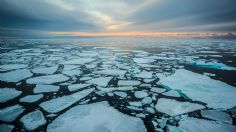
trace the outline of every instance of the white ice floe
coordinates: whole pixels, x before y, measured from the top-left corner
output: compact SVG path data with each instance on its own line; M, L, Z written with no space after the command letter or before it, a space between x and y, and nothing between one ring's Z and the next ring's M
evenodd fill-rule
M34 73L41 74L52 74L56 72L58 68L58 66L54 66L50 67L45 67L32 69L33 74Z
M134 95L135 95L136 98L143 98L148 96L147 92L141 91L135 91Z
M25 68L29 66L25 64L6 64L4 65L0 65L0 71L6 71L11 70Z
M143 58L133 58L134 62L139 63L151 63L155 61L155 59Z
M129 106L130 105L138 107L142 107L142 103L138 101L132 101L134 102L129 102Z
M74 59L62 62L59 64L64 64L77 65L75 64L81 65L91 62L95 60L94 58L77 58L79 59Z
M153 72L149 71L150 72L146 71L142 71L142 72L131 75L134 77L141 78L149 79L153 77L153 74L152 76Z
M35 93L42 93L53 92L57 92L59 90L59 86L52 85L38 84L37 84L33 91Z
M166 89L162 88L152 87L150 91L153 92L158 93L162 93L166 91Z
M99 89L101 91L106 93L114 91L130 91L136 89L133 87L111 87L105 88L101 87L97 87L97 89Z
M81 99L85 97L91 93L96 89L92 88L90 89L88 89L81 91L78 92L70 95L64 96L49 100L44 102L39 105L41 107L46 111L50 113L56 113L61 111L70 106Z
M12 131L14 128L14 126L9 124L0 124L0 132L12 132Z
M69 78L70 77L65 76L62 74L53 74L55 75L51 75L39 76L28 79L25 81L29 84L51 84L61 82L67 81Z
M127 93L123 92L120 92L116 91L115 93L114 91L114 94L123 98L127 97Z
M124 75L126 72L126 70L112 69L105 69L107 70L96 71L92 73L99 74L107 75L118 76L124 76Z
M45 122L47 122L42 113L40 110L36 110L36 111L31 112L23 116L20 120L25 128L30 131L34 130L43 125L47 123Z
M175 97L181 97L179 93L177 92L179 91L171 90L169 91L161 94L168 96Z
M125 131L136 132L145 132L147 131L142 120L138 118L129 116L121 113L112 107L106 102L98 102L100 103L96 103L85 105L79 105L72 108L67 111L58 117L48 125L47 130L49 132L56 132L54 131L61 132L69 131L72 132L77 132L78 130L86 132L95 132L93 131L102 132L117 132L121 131L127 132Z
M73 84L68 86L69 91L73 91L87 87L91 85L92 84Z
M18 70L2 73L0 73L0 80L2 81L9 82L13 82L15 83L30 77L33 75L29 70L21 69L23 70Z
M75 69L79 67L78 65L64 65L63 71L71 70Z
M201 110L201 113L202 117L213 120L226 123L232 124L232 119L230 115L226 113L221 111L211 110Z
M102 87L106 87L107 86L109 82L113 77L98 77L100 78L95 78L87 81L87 83L94 84Z
M0 110L0 119L1 121L10 122L14 121L20 114L24 112L24 110L25 110L23 106L16 104L18 105L11 106L1 109Z
M81 75L81 71L78 69L73 69L75 70L70 70L62 71L62 73L67 75L70 76L80 76Z
M28 95L24 97L19 100L21 102L31 103L35 102L39 100L43 97L43 94L40 94L36 95Z
M142 99L141 102L143 105L151 104L152 102L152 98L150 97L146 97Z
M183 102L177 101L172 99L160 98L155 106L156 110L160 112L165 113L171 116L174 116L190 112L206 108L202 105L188 102Z
M228 124L216 123L218 122L211 121L200 119L189 117L186 118L180 121L178 127L172 127L170 130L170 132L235 132L236 130L236 126Z
M0 103L2 103L7 102L7 101L15 98L19 96L19 94L20 96L22 92L17 90L13 88L0 88Z
M211 79L210 77L192 72L187 70L181 69L174 72L176 73L168 77L161 78L159 82L158 83L172 89L181 90L181 92L185 94L188 97L193 100L200 101L206 103L208 107L216 109L228 109L233 107L236 106L236 88L220 81Z
M140 81L132 80L119 80L118 83L119 86L136 86L141 84L141 82Z
M92 77L81 77L80 80L82 81L86 81L92 79Z

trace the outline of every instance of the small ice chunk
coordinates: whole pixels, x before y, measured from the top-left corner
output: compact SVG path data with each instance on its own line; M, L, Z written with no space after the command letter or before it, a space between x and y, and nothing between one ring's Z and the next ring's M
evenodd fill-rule
M16 104L18 105L11 106L1 109L0 110L0 119L1 121L10 122L14 121L20 114L24 112L24 110L25 110L23 106Z
M134 62L139 63L151 63L155 61L155 59L143 58L133 58Z
M26 129L30 131L34 130L39 127L45 124L47 123L45 122L47 122L42 113L40 110L36 110L36 111L31 112L23 116L20 120L23 124Z
M59 90L59 86L52 85L38 84L37 84L33 91L35 93L42 93L53 92L57 92Z
M70 76L80 76L81 75L81 71L77 69L73 69L75 70L67 70L62 72L62 73L67 75Z
M146 97L141 100L142 104L147 105L147 104L151 104L152 102L152 98L150 97Z
M228 124L224 124L211 121L200 119L189 117L186 118L182 120L180 120L179 125L177 128L182 132L235 132L236 130L236 126Z
M135 95L136 98L143 98L148 96L148 94L146 92L142 91L135 91L134 95Z
M6 64L4 65L0 65L0 67L1 71L5 71L18 69L25 68L29 66L25 64Z
M21 69L23 70L18 70L2 73L0 73L0 80L2 81L9 82L13 82L15 83L30 77L33 75L29 70Z
M41 107L46 111L50 113L55 113L59 112L75 103L76 102L85 97L91 93L96 89L92 88L90 89L88 89L81 91L78 92L70 95L64 96L49 100L44 102L39 105Z
M20 96L22 92L17 90L13 88L0 88L0 103L2 103L7 102L7 101L15 98L19 96L19 94Z
M134 74L135 75L131 75L134 77L141 78L149 79L153 77L152 73L153 75L153 72L143 71L142 72Z
M166 89L153 87L151 88L151 92L160 93L162 93L166 91Z
M155 112L155 110L151 107L147 107L145 110L149 113L154 114Z
M40 94L36 95L28 95L24 97L19 100L21 102L31 103L35 102L39 100L43 97L43 94Z
M123 92L114 92L114 94L123 98L127 97L127 93Z
M139 85L142 83L140 81L132 80L119 80L118 83L119 86L134 86Z
M92 77L81 77L80 80L82 81L86 81L92 79Z
M95 78L87 81L87 83L89 83L97 85L102 87L106 87L110 81L113 77L98 77L100 78Z
M67 81L69 78L70 77L65 76L62 74L55 74L53 75L49 75L34 77L26 80L27 83L30 84L51 84L61 82Z
M32 69L33 74L34 73L41 74L52 74L56 72L58 68L58 66L54 66L50 67L45 67Z
M5 124L0 124L0 132L12 132L12 131L14 127L13 125Z
M175 97L181 97L179 93L177 92L179 91L171 90L169 91L161 94L168 96Z
M133 101L135 102L129 102L129 106L130 105L138 107L142 107L142 103L138 101Z
M118 76L124 76L124 75L126 72L126 70L112 69L105 69L107 70L96 71L92 73L99 74L107 75Z
M232 124L232 120L231 116L226 113L221 111L211 110L201 110L201 113L202 117L213 120L226 123Z
M87 87L91 85L92 84L73 84L68 86L69 91L73 91Z
M188 102L180 102L172 99L160 98L155 106L156 110L160 112L165 113L171 116L175 116L177 115L186 113L202 109L206 108L202 105L197 104Z
M76 132L79 130L86 132L95 132L93 131L102 132L120 132L118 131L127 132L129 131L134 132L145 132L147 131L143 122L141 119L134 117L121 113L112 107L106 102L98 102L100 103L95 103L83 105L79 105L72 108L62 114L50 123L47 128L47 132L66 132L64 131ZM111 119L112 116L112 121Z

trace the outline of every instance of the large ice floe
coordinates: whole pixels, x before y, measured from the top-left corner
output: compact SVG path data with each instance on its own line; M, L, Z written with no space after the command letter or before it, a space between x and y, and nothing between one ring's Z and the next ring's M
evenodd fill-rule
M189 98L193 100L200 101L206 103L208 107L216 109L228 109L233 107L236 106L236 88L220 81L212 79L210 77L192 72L187 70L182 69L178 70L172 75L168 77L164 77L159 79L161 80L157 83L172 89L179 90L183 93Z
M33 91L35 93L44 93L51 92L55 92L59 90L59 86L52 85L38 84L37 84Z
M0 80L2 81L9 82L13 82L15 83L30 77L33 75L29 70L23 69L21 70L10 71L8 72L0 73Z
M17 90L13 88L0 88L0 103L7 102L7 101L15 98L19 96L19 94L20 96L22 92Z
M66 81L70 78L61 74L53 74L55 75L51 75L39 76L28 79L25 81L29 84L51 84L61 82Z
M53 131L62 132L66 131L75 132L79 131L90 132L122 132L127 132L125 131L134 132L143 132L147 131L142 120L138 118L129 116L121 113L115 109L110 106L107 102L100 102L96 103L76 106L67 111L58 117L48 125L47 130L49 132L55 132Z
M20 114L24 112L25 108L23 106L19 105L13 105L15 106L11 106L1 109L0 110L0 119L1 121L10 122L14 121Z
M94 88L90 88L92 89L88 89L81 91L78 92L73 94L60 97L46 101L40 104L40 108L41 107L46 111L50 113L56 113L61 111L70 106L76 102L90 94L90 93L94 91Z

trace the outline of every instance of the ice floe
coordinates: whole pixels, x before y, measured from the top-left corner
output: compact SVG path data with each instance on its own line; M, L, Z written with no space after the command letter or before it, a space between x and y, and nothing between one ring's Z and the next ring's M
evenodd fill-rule
M77 58L79 59L74 59L62 62L60 63L63 64L67 64L74 65L72 64L77 65L75 64L81 65L91 62L95 60L94 58Z
M91 85L92 84L73 84L68 86L69 91L73 91L87 87Z
M27 130L32 131L45 124L46 124L47 121L46 120L44 117L44 116L40 110L36 110L36 111L31 112L23 116L20 120L24 126Z
M67 70L62 72L62 73L67 75L70 76L76 76L74 75L79 76L81 75L81 71L79 69L75 69L73 70Z
M61 82L66 81L70 78L66 76L65 76L62 74L53 74L55 75L51 75L39 76L28 79L25 81L29 84L51 84Z
M128 131L139 132L143 132L147 131L142 120L138 118L129 116L121 113L115 109L110 106L107 102L98 102L100 103L96 103L84 105L79 105L72 108L67 111L58 117L48 125L47 130L49 132L55 132L53 131L61 132L68 131L73 132L77 132L78 130L88 132L98 131L99 132L109 132Z
M135 91L134 95L135 95L136 98L143 98L148 96L147 92L141 91Z
M11 131L15 128L14 127L13 125L5 124L0 124L0 132L13 132Z
M150 72L146 71L142 71L142 72L134 74L134 75L131 76L139 78L144 78L149 79L153 77L152 73L153 75L153 72L149 71Z
M139 63L151 63L155 61L155 59L143 58L133 58L134 62Z
M136 86L141 84L141 82L140 81L132 80L119 80L118 83L119 86Z
M51 67L47 67L37 68L30 70L34 73L41 74L52 74L56 72L58 68L58 66L53 66Z
M127 93L123 92L120 92L116 91L115 93L114 91L114 94L123 98L127 97Z
M4 65L0 65L0 71L5 71L18 69L25 68L29 66L25 64L6 64Z
M141 103L145 105L153 103L152 102L152 98L150 97L146 97L142 99L141 102Z
M41 107L46 111L50 113L56 113L61 111L70 106L81 99L85 97L91 93L96 89L92 88L90 89L88 89L81 91L78 92L73 94L64 96L49 100L44 102L39 105Z
M7 101L15 98L19 96L19 94L20 96L22 92L17 90L13 88L0 88L0 103L2 103L7 102Z
M228 109L233 107L236 106L236 101L235 103L236 97L236 88L220 81L214 80L207 76L199 74L198 74L187 70L181 69L174 72L176 73L168 77L161 78L159 82L158 83L167 87L173 89L179 90L190 98L190 99L200 101L206 103L208 107L216 109Z
M232 119L229 114L226 113L221 111L211 110L201 110L201 113L202 117L213 120L226 123L232 124Z
M109 82L113 77L100 77L98 78L94 78L90 80L87 81L87 83L94 84L102 87L106 87L107 86Z
M2 81L9 82L13 82L15 83L30 77L33 75L29 70L23 69L22 70L18 70L2 73L0 73L0 80Z
M160 98L155 106L156 110L160 112L165 113L171 116L175 116L177 115L186 113L202 109L206 108L202 105L188 102L183 102L177 101L172 99Z
M14 121L20 114L24 112L25 108L23 106L19 105L13 105L15 106L11 106L1 109L0 110L0 119L1 121L10 122Z
M161 94L168 96L175 97L181 97L179 93L177 92L179 91L171 90L169 91Z
M38 84L37 84L33 91L35 93L42 93L53 92L57 92L59 90L59 86L52 85Z
M20 102L31 103L35 102L39 100L43 97L43 94L40 94L36 95L28 95L24 97L19 100Z
M107 75L118 76L125 76L123 75L127 72L125 70L111 69L105 69L107 70L96 71L92 73L99 74Z

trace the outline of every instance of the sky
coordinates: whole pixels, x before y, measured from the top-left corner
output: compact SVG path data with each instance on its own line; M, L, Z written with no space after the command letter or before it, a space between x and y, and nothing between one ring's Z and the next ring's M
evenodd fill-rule
M236 33L236 0L0 0L0 37L16 37L20 38L29 37L62 36L104 36L115 35L119 36L126 35L157 35L161 33L175 34L184 33Z

